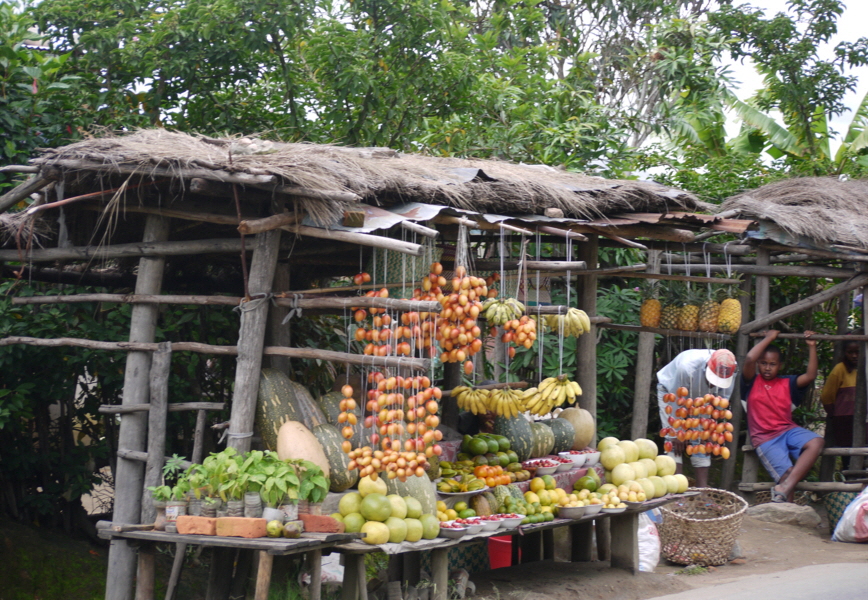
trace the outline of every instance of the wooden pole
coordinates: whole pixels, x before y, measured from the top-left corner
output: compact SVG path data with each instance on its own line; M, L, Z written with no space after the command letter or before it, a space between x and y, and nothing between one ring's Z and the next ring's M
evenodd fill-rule
M33 193L38 191L48 185L51 181L50 179L36 175L1 196L0 197L0 213L2 213L28 197Z
M144 473L144 465L137 461L119 459L117 465L113 522L130 524L138 522L141 515L141 502ZM131 600L135 570L135 550L120 538L113 538L110 545L106 592L106 600ZM141 404L149 401L149 377L151 358L150 352L128 352L125 369L122 404ZM152 305L138 305L133 307L130 322L129 342L153 342L158 314L157 307ZM147 415L142 412L125 416L121 422L117 447L139 451L145 448ZM165 258L142 257L139 262L136 290L137 294L159 294L161 287L165 263ZM169 221L156 216L148 216L146 221L143 243L165 242L168 238L170 229Z
M582 388L583 392L579 399L579 405L597 419L596 352L596 346L597 328L593 323L591 329L577 339L577 359L576 380ZM596 274L582 274L578 275L577 298L578 307L582 309L590 316L596 316L597 278ZM598 269L598 235L588 235L588 242L577 244L577 259L582 260L592 269Z
M268 300L261 300L256 304L250 303L242 310L238 344L238 356L227 446L236 448L240 453L249 451L258 388L268 310ZM276 267L281 234L280 229L257 234L249 279L249 291L253 295L270 293Z
M269 307L268 320L266 331L266 343L270 346L278 346L287 347L291 345L290 323L282 323L290 311L290 303L288 300L285 305L282 303ZM273 290L285 290L290 288L290 269L288 263L280 262L276 265L275 276L272 285ZM274 355L269 355L265 363L268 367L277 369L285 373L289 373L291 368L290 357Z
M654 377L654 362L655 334L647 332L640 332L638 341L634 393L634 401L631 428L631 439L643 438L647 436L648 428L648 418L652 381ZM647 272L657 274L660 270L660 251L650 249L647 254Z
M286 212L259 219L247 220L242 220L240 224L237 228L240 233L251 235L256 234L294 224L303 218L303 214L294 212Z
M169 242L155 241L107 246L90 246L35 249L24 255L27 262L43 262L110 259L117 258L155 257L239 253L241 246L240 239L219 239ZM22 260L18 250L0 250L0 261L17 262Z
M688 268L692 272L709 269L712 273L726 273L728 268L732 273L738 273L777 277L790 276L824 278L848 278L857 274L856 270L831 267L815 266L759 264L759 260L756 265L733 264L728 267L722 264L713 264L708 266L696 264L674 264L670 266L673 273L687 272Z
M156 514L151 493L147 488L161 485L164 461L168 406L168 392L172 353L171 342L161 342L157 351L153 353L149 378L150 396L150 408L148 418L148 430L147 443L148 459L146 465L142 498L141 523L153 523L156 518Z
M297 225L280 227L281 229L297 235L350 243L377 248L382 248L420 257L424 250L424 246L383 236L350 232L339 230L330 230Z
M254 600L267 600L271 579L271 574L273 563L273 556L263 549L259 554L259 560Z
M744 414L741 400L740 382L740 372L749 348L749 337L744 334L738 334L736 340L736 361L739 366L734 384L735 388L730 397L730 405L733 416L731 420L734 429L733 434L733 441L726 444L730 451L731 456L729 460L724 461L722 473L721 488L727 490L731 490L735 476L736 463L739 447L739 440ZM740 289L742 293L739 299L743 317L750 317L752 280L748 276L741 284Z
M732 337L728 334L694 331L685 331L674 329L666 329L646 327L634 325L629 325L610 323L603 321L597 323L599 327L618 330L639 332L640 334L644 332L658 335L682 337L687 338L698 338L718 340L728 340Z
M139 548L138 557L138 568L136 582L136 587L135 600L154 600L155 596L155 561L156 555L155 548L153 543L145 543Z
M866 445L866 414L868 410L868 342L862 342L859 357L859 370L857 377L856 399L853 420L853 448L859 448ZM862 288L862 313L863 333L868 335L868 285ZM851 458L850 470L862 470L864 466L864 456L857 455ZM862 270L867 269L863 265Z
M740 332L748 333L759 330L787 317L797 314L837 296L868 284L868 272L858 275L847 281L839 284L787 306L765 315L758 315L754 321L743 324L740 328ZM762 279L768 280L768 276L762 276ZM757 290L759 293L759 284Z

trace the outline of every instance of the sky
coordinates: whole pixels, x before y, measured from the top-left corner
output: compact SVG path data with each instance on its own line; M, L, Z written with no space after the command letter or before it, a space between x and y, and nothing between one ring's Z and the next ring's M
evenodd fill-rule
M825 57L832 57L834 46L841 41L855 41L861 37L868 36L868 4L865 0L849 0L845 11L838 21L838 33L827 47ZM851 110L832 119L831 126L840 136L844 134L853 116L853 112L868 92L868 66L853 69L849 74L859 77L857 89L845 97L845 103ZM736 92L740 99L746 100L758 89L762 87L762 79L749 62L745 60L745 64L735 63L730 65L734 78L742 83ZM753 6L764 9L769 17L778 12L786 12L786 0L749 0ZM739 122L731 116L727 126L728 134L734 135L738 134ZM833 143L832 148L833 153L837 150L838 144Z

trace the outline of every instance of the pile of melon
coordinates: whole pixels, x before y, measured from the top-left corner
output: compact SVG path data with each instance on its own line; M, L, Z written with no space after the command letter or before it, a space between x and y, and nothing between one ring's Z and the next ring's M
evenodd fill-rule
M623 485L629 487L635 482L644 490L647 500L673 493L682 493L687 490L688 480L684 475L675 474L676 466L675 460L666 455L658 455L658 447L653 441L643 438L632 440L619 440L613 437L607 437L598 442L597 449L601 452L600 461L605 470L605 478L607 482L619 487Z
M424 539L429 540L438 537L440 524L436 516L430 512L426 512L422 502L410 495L402 496L396 493L389 493L385 478L374 480L364 476L359 482L358 492L350 492L343 495L339 503L339 512L333 513L332 517L344 523L346 532L353 533L360 532L365 534L363 541L372 545L391 543L414 542ZM426 486L431 487L430 481Z

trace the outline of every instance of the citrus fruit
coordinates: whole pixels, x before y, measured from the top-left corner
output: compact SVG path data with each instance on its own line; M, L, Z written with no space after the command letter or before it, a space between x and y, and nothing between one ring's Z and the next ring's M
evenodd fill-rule
M388 498L384 495L379 493L373 492L364 497L360 506L360 513L367 521L374 521L383 522L387 519L392 516L392 505Z
M351 513L344 516L345 531L348 533L356 533L360 532L362 527L366 522L363 516L359 513Z
M483 455L489 452L489 444L484 439L478 438L472 438L468 443L468 449L471 454L476 456Z
M342 496L339 502L338 509L340 513L344 516L351 513L356 513L360 512L360 508L363 497L359 492L351 492Z
M419 520L423 527L423 531L422 538L428 540L436 538L440 530L440 526L439 522L435 516L430 514L423 514Z
M418 541L422 538L424 530L423 526L420 520L415 518L404 518L407 527L407 531L405 541L412 542Z
M422 514L422 508L421 503L417 499L407 495L404 499L407 508L407 512L406 517L412 519L419 519ZM444 506L445 509L445 503Z
M402 497L396 494L389 494L387 497L391 505L391 516L403 520L407 515L407 507L406 503Z
M370 476L367 476L360 479L358 486L359 493L363 498L371 493L378 493L385 495L387 491L385 480L383 478L379 478L375 481L370 478Z
M360 531L366 534L362 541L371 545L379 545L389 542L390 530L384 523L376 521L368 521L362 526Z
M555 478L550 475L543 475L542 478L546 490L551 490L555 489L557 485Z
M405 541L408 529L407 524L403 518L390 517L385 521L385 525L389 528L389 543L401 543Z
M592 492L596 490L598 486L595 480L589 475L585 475L577 480L574 485L574 490L579 490L586 489Z

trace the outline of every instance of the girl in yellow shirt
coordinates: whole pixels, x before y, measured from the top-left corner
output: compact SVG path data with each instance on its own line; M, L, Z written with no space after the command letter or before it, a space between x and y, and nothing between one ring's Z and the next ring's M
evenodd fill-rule
M852 447L856 384L857 372L856 368L858 361L860 344L854 340L845 344L843 360L834 367L827 377L821 395L821 399L828 416L827 424L830 428L831 440L830 447ZM844 457L844 469L848 467L849 457Z

